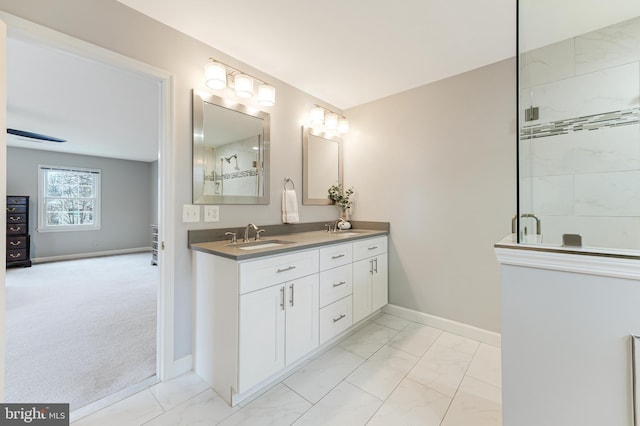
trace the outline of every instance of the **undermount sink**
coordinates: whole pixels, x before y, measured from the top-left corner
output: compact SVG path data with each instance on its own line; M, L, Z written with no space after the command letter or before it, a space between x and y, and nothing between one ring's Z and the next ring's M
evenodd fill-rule
M241 250L254 250L267 248L271 248L293 243L293 242L289 241L277 240L265 240L261 241L257 241L246 243L227 244L227 246L235 246Z
M348 230L350 231L338 231L334 233L334 235L339 236L351 236L360 234L360 231L352 230Z

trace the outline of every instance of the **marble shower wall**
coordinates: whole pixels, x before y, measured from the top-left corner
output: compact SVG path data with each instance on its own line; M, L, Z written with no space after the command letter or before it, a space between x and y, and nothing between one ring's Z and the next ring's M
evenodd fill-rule
M584 246L615 248L640 249L640 17L522 54L520 74L520 110L522 127L520 133L520 213L533 213L540 218L544 243L561 244L562 233L582 234ZM524 122L524 110L532 106L540 108L538 120ZM531 232L535 228L533 223L525 223Z

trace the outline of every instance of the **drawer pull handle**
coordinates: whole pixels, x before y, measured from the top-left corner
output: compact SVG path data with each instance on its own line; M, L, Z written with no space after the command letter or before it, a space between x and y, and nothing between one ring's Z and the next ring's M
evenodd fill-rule
M14 221L19 221L20 219L20 217L11 216L10 215L9 220Z
M10 208L7 208L7 212L15 212L17 209L14 207Z
M373 247L369 247L368 250L374 250L378 249L378 246L371 246Z
M12 258L17 258L21 257L21 254L17 254L11 253L8 255Z
M346 317L346 314L342 314L337 317L332 319L334 323L337 322Z
M19 226L15 228L14 227L10 227L9 230L13 232L17 232L21 230L21 227Z
M15 242L17 241L9 241L9 244L12 246L20 246L21 244L21 242L19 241Z
M342 281L338 283L335 283L334 282L333 287L336 287L346 284L346 281Z
M333 260L341 258L345 256L345 254L340 254L338 255L332 256L331 259Z
M277 271L275 272L279 273L288 271L292 270L296 268L296 266L289 266L289 267L282 269L277 269Z
M290 287L290 306L293 307L294 305L294 284L291 284Z

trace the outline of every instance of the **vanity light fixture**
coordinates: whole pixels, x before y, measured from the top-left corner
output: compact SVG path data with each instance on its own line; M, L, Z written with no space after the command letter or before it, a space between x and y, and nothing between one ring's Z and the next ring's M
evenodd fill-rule
M322 127L330 131L336 131L341 134L346 134L349 130L349 123L347 118L328 109L316 105L310 110L309 117L311 126L315 128Z
M224 89L227 85L227 78L226 69L224 65L211 59L205 65L204 69L205 75L205 79L207 87L217 90Z
M238 97L246 99L251 98L254 94L254 82L259 83L257 95L257 101L260 105L267 106L273 106L275 103L275 88L269 84L219 61L209 58L209 61L204 65L205 81L208 88L216 90L221 90L228 87L232 88Z

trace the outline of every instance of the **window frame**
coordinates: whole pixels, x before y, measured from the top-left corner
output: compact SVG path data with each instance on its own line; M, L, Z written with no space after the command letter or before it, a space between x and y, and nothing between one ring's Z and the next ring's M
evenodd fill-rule
M101 229L101 177L102 171L101 169L39 164L38 169L38 232L57 232L80 231L93 231ZM83 224L63 225L47 225L47 211L46 207L48 197L46 196L48 185L46 181L46 176L48 170L84 173L90 173L94 175L94 183L95 193L93 198L94 202L93 217L93 224L87 225ZM76 197L79 199L88 197ZM75 199L70 196L69 199Z

